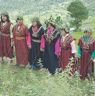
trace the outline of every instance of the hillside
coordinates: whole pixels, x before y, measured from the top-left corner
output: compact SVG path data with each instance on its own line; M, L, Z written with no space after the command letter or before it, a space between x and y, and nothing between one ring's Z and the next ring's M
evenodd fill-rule
M74 1L72 0L0 0L0 11L5 10L7 10L13 14L15 13L19 13L20 12L22 14L26 15L33 14L37 13L38 15L42 15L49 12L51 13L54 12L58 14L61 14L63 11L63 15L65 10L66 12L66 8L71 1ZM95 0L82 0L86 5L87 7L90 11L90 15L94 15L95 14L94 10L95 12L95 7L94 9L95 4ZM59 11L56 11L57 10Z

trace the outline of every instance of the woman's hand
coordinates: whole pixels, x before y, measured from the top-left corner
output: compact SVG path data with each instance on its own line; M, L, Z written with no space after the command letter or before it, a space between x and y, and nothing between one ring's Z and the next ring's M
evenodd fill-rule
M11 47L15 46L14 45L14 42L12 38L11 40Z
M28 45L28 48L31 49L32 48L31 45Z
M94 65L95 63L95 59L93 59Z
M44 52L44 49L42 48L39 49L41 50L39 51Z

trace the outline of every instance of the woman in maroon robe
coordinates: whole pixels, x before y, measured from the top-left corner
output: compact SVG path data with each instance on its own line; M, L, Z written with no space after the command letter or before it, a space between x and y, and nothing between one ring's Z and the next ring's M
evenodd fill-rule
M8 61L6 62L11 63L13 55L13 47L11 46L12 38L13 38L12 31L13 26L9 19L9 16L7 12L3 13L1 15L0 29L0 63L2 63L2 61Z
M95 44L94 40L91 36L91 29L87 28L89 29L87 29L84 31L84 35L79 39L78 48L78 56L80 59L80 70L79 68L80 72L80 79L84 80L86 76L87 77L89 76L93 73L92 72L93 67L92 69L93 62L93 58L95 58Z
M30 35L28 31L28 28L24 25L23 20L24 19L20 16L18 16L17 19L17 23L14 27L13 29L14 41L16 53L16 61L17 65L19 65L25 67L28 63L28 46L30 48L31 47L30 40Z
M64 26L61 30L61 36L62 34L60 42L61 42L60 46L61 44L61 48L60 61L60 66L61 70L64 70L67 66L69 63L70 58L72 57L76 58L76 52L75 41L73 37L69 34L69 29L68 28L64 28Z

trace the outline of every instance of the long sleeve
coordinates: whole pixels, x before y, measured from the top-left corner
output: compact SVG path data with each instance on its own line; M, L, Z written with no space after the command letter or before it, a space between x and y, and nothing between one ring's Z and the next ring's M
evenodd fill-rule
M59 38L56 42L55 47L55 55L59 56L57 55L59 55L61 51L60 40Z
M42 49L46 48L45 47L45 41L44 34L44 30L42 26L40 31L39 34L39 35L41 39L39 40L41 40L40 47Z
M40 48L44 49L45 47L45 40L44 35L42 35L41 40Z
M72 53L76 53L77 52L76 49L75 43L74 39L71 43L71 45Z
M91 57L94 58L95 58L95 40L90 46L91 53Z
M91 55L92 58L95 58L95 50L94 50Z
M81 57L81 50L79 44L78 47L78 57Z
M13 31L13 24L11 24L10 29L10 38L13 38L13 34L12 29Z
M31 45L31 38L30 33L26 27L26 41L28 46Z

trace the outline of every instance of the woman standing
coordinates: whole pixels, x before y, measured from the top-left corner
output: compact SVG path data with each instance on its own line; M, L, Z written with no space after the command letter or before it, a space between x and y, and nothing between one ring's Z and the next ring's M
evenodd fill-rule
M72 58L76 59L76 52L75 41L73 37L69 34L69 28L67 27L64 28L63 26L61 29L61 41L60 39L61 44L59 45L61 45L61 49L60 60L60 66L61 70L64 70L67 66L69 63L71 57L74 57Z
M40 63L39 65L38 61L40 57L42 60L43 50L41 48L41 38L43 37L44 31L44 30L41 23L40 22L39 18L38 17L34 17L36 18L33 18L31 28L30 26L29 30L31 37L31 46L32 46L29 53L29 62L31 66L31 68L35 69L39 69L40 67Z
M0 63L2 63L2 61L8 61L6 62L11 63L13 55L13 49L12 42L13 38L12 31L13 25L9 19L9 16L7 12L5 12L1 14L0 28Z
M58 54L59 50L57 47L59 46L56 45L60 36L58 31L56 30L56 26L54 22L55 21L49 21L46 26L47 26L46 33L45 31L44 38L44 45L46 46L43 46L44 52L44 67L47 68L52 75L55 74L56 70L56 69L58 66L58 60L59 52Z
M78 47L78 56L80 59L80 77L83 81L85 78L85 77L89 77L87 76L92 74L93 57L94 59L95 57L95 44L94 40L91 36L92 32L90 28L86 28L88 29L85 29L84 34L79 40Z
M16 21L17 23L14 27L13 29L14 41L16 53L16 64L20 66L25 67L28 63L28 48L31 48L30 39L30 35L28 29L24 24L23 21L23 17L19 16L18 16Z

